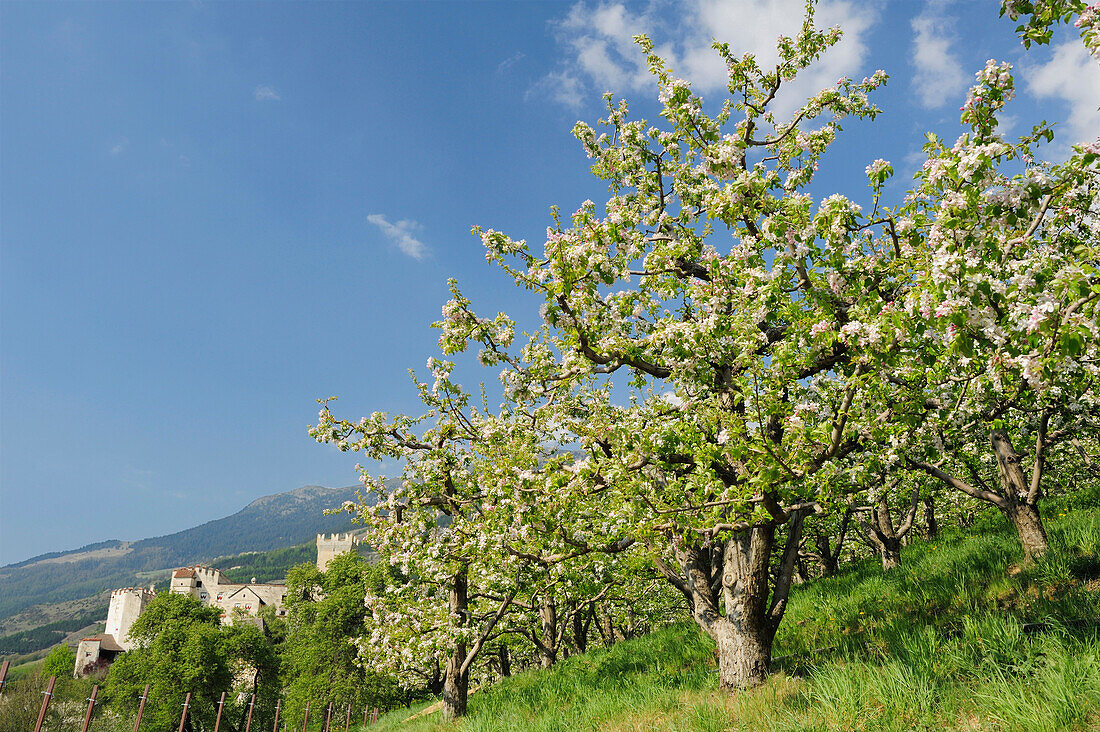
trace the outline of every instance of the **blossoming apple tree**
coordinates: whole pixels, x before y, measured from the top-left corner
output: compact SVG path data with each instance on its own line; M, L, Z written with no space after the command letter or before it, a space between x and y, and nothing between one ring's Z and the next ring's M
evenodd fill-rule
M1046 552L1047 538L1038 507L1052 450L1071 439L1094 433L1100 422L1100 334L1097 323L1100 282L1096 267L1099 255L1100 139L1078 146L1066 162L1054 165L1038 162L1039 144L1054 134L1042 124L1013 144L998 133L998 115L1015 93L1009 65L991 61L979 73L962 109L962 120L970 129L950 146L931 135L925 149L930 155L898 220L903 248L910 251L916 276L903 302L912 319L911 338L903 345L910 358L901 359L891 381L914 395L920 425L905 437L922 445L905 458L909 467L933 475L951 487L997 506L1015 527L1027 558Z
M789 119L778 119L770 109L781 89L839 39L840 31L814 28L811 4L799 35L779 38L779 63L763 69L752 55L736 56L724 44L714 46L728 64L730 98L715 114L638 38L661 90L663 127L629 119L626 103L609 102L605 133L580 123L573 130L613 193L601 211L587 201L565 222L557 218L541 251L494 230L478 230L490 259L543 300L544 326L516 356L491 338L491 322L478 317L460 292L445 308L441 344L446 354L480 343L483 363L505 363L503 381L513 391L575 392L557 419L587 454L557 489L578 504L591 506L579 528L616 541L635 540L649 548L654 562L688 601L695 622L717 642L720 684L727 689L752 687L766 678L774 635L785 610L804 518L832 500L841 458L865 448L887 417L860 396L887 362L904 316L896 310L900 251L893 218L878 209L878 195L892 168L877 160L866 169L872 188L868 210L839 194L816 203L805 190L846 118L873 118L878 111L867 95L887 79L882 71L860 81L845 78L806 101Z

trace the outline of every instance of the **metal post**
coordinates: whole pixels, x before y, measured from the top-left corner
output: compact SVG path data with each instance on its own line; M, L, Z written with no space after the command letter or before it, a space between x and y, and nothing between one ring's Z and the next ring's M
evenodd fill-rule
M9 661L5 659L0 667L0 695L2 693L9 666Z
M351 710L351 706L350 702L347 707L347 711L345 728L345 732L349 732L350 726Z
M305 707L303 726L301 732L306 732L307 727L308 723L310 702L308 700Z
M253 713L255 698L255 694L253 693L250 700L248 715L245 730L245 732L250 732L250 729Z
M271 732L278 732L278 728L279 718L281 707L281 699L278 698L275 713L275 718L273 727Z
M144 708L148 697L149 685L146 683L141 697L137 716L134 727L133 732L138 732L140 724L142 720Z
M54 686L56 681L56 676L51 676L49 680L47 690L43 692L44 698L40 710L34 732L40 732L43 723L46 715L48 706L53 693Z
M219 732L220 722L222 717L226 695L226 692L222 691L220 699L218 703L218 709L214 728L214 732Z
M328 706L326 718L323 730L323 732L330 732L330 724L332 712L333 702L330 701Z
M183 710L178 730L178 732L183 732L188 713L192 692L187 692L183 706Z
M81 732L87 732L90 725L95 704L96 704L98 691L98 685L94 685L91 696L88 700L89 704L84 721Z

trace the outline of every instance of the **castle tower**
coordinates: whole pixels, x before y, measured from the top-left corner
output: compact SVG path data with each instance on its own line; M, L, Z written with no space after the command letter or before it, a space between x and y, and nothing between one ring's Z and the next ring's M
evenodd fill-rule
M131 626L155 595L151 590L142 588L125 588L112 591L106 624L105 633L111 635L123 650L130 650L134 645L128 637Z
M317 567L319 571L325 571L329 562L338 555L356 551L356 547L359 542L350 532L346 534L317 535Z
M219 570L201 565L197 565L190 567L173 570L170 587L170 594L189 594L208 605L210 598L217 592L221 578Z

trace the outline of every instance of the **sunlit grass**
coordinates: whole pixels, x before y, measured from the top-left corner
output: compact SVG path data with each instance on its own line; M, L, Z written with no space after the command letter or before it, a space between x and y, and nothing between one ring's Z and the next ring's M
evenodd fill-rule
M837 576L797 586L776 643L776 673L761 689L730 695L717 690L713 644L692 626L679 626L563 661L553 668L520 674L469 698L469 716L455 725L442 725L438 712L405 722L418 709L393 711L370 730L460 730L464 732L542 732L576 730L662 730L691 731L744 730L1084 730L1100 726L1100 631L1068 625L1062 621L1100 616L1100 511L1050 516L1051 555L1025 568L1013 534L995 527L979 536L948 533L939 540L905 547L902 566L885 575L874 561L855 563ZM1035 622L1046 623L1041 632L1024 632Z

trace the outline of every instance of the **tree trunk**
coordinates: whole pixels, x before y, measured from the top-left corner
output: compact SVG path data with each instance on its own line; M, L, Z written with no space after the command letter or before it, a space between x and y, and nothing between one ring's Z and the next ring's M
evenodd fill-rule
M935 540L938 536L938 525L936 519L933 500L931 494L923 499L924 507L925 539L930 541Z
M900 563L900 540L888 538L879 545L879 551L882 567L884 571L888 571L897 567Z
M617 642L616 631L610 609L604 609L602 608L597 611L596 624L597 628L604 646L609 647L613 645Z
M467 671L462 671L462 665L468 652L465 641L458 641L447 659L443 691L443 702L442 716L445 723L460 718L466 714L469 676ZM450 612L458 617L460 627L468 623L468 590L466 573L464 568L454 577L449 599Z
M539 608L541 635L541 641L538 646L542 668L550 668L557 660L557 617L555 604L547 591Z
M771 557L777 526L773 523L737 531L719 547L694 547L674 542L674 549L683 574L670 582L689 598L694 620L717 644L720 687L726 690L746 689L761 685L767 678L773 639L785 609L801 539L802 515L794 512L790 517L787 540L772 582Z
M1020 503L1010 507L1005 513L1017 531L1026 559L1032 561L1044 555L1049 548L1049 542L1037 506L1024 503Z
M511 676L510 659L507 646L502 643L498 649L498 655L501 674L502 678L507 678Z
M1002 490L1006 505L1002 509L1017 531L1027 561L1031 561L1045 554L1049 547L1047 536L1039 514L1036 495L1034 503L1028 501L1031 486L1025 477L1020 458L1014 449L1006 431L1002 429L991 431L991 441L997 464Z
M442 692L444 681L444 675L437 659L432 670L432 675L427 680L427 687L429 694L433 696L438 695Z
M585 622L585 611L578 609L574 606L571 610L572 616L573 634L574 644L579 654L585 653L587 649L587 640L588 626Z
M714 627L711 634L717 644L719 681L720 688L729 691L752 688L762 684L767 680L771 655L772 635L767 628L751 623L738 624L721 619Z

